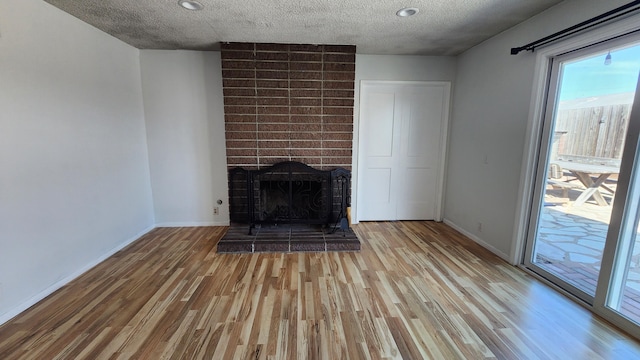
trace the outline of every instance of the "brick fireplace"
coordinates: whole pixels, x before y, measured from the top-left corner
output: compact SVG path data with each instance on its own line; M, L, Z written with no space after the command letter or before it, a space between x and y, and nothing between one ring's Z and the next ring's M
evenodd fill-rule
M252 223L282 216L260 211L257 215L253 208L281 208L282 204L264 205L250 194L264 192L266 187L293 188L290 182L283 186L280 179L273 181L259 181L254 179L256 172L284 162L304 164L314 169L326 171L342 168L350 174L352 158L353 113L355 69L355 46L290 44L224 43L221 50L227 160L230 183L230 214L232 222ZM218 246L218 251L230 252L243 251L296 251L357 250L361 246L352 230L336 233L327 227L327 221L323 220L324 225L320 233L303 231L294 237L294 228L289 228L288 240L284 242L282 232L262 227L252 234L245 234L244 230L233 227ZM341 209L340 202L332 203L332 198L339 198L343 188L347 194L351 185L338 186L336 180L329 179L331 190L322 192L330 198L324 207ZM334 211L328 218L330 222L339 222L345 211ZM307 193L309 189L303 188L299 193ZM308 181L302 186L315 186Z
M227 155L228 168L240 167L256 169L283 161L297 161L322 170L338 167L351 169L355 65L355 46L287 44L225 43L221 48Z

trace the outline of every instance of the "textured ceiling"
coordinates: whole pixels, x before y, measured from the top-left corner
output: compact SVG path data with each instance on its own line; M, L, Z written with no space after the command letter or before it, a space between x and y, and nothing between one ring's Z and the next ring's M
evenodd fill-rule
M332 44L356 45L358 54L394 54L455 55L562 1L560 0L296 0L199 0L204 6L203 11L192 11L181 8L176 0L45 0L45 1L135 47L142 49L172 49L217 50L221 42ZM420 12L414 16L403 19L395 15L396 11L407 6L420 8Z

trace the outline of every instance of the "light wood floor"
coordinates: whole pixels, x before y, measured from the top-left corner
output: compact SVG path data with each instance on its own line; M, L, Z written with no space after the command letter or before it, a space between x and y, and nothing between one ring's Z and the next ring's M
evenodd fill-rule
M362 240L362 250L358 253L215 254L216 244L225 228L160 228L153 231L0 328L0 359L180 359L380 359L392 358L479 359L484 358L523 359L548 358L557 359L640 358L640 346L581 307L493 255L443 224L428 222L393 222L389 223L363 223L355 227Z

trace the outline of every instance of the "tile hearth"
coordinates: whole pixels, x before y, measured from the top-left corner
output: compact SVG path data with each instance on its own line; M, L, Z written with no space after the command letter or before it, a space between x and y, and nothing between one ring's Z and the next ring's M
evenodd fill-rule
M249 236L249 224L232 224L218 244L217 253L242 253L265 252L313 252L336 251L360 251L360 242L352 228L343 231L338 228L334 233L332 227L327 228L316 225L291 225L287 224L277 225L257 225Z

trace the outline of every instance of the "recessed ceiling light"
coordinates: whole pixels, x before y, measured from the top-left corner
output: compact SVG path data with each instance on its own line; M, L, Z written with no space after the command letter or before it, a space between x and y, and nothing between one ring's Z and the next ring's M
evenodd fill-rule
M191 10L202 10L204 7L200 2L191 0L179 0L179 5L186 9Z
M407 17L412 16L418 13L420 9L416 8L404 8L399 10L396 13L397 16L402 17Z

